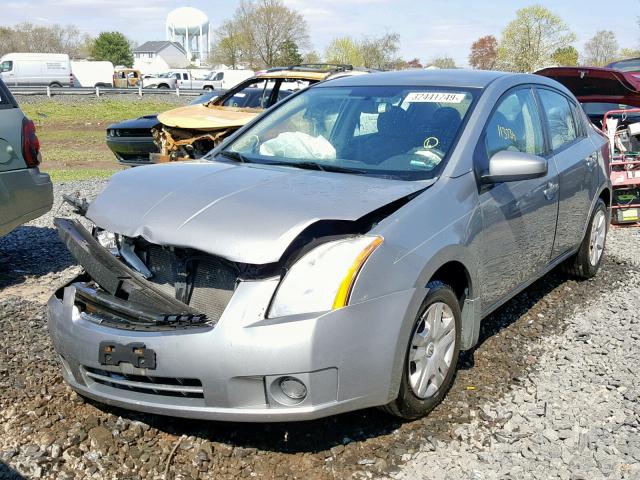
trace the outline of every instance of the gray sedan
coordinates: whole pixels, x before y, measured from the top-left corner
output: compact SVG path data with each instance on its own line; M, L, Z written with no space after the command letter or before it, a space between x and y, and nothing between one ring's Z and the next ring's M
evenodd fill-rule
M443 70L383 73L325 81L290 97L233 135L201 161L150 166L118 173L85 212L96 227L89 233L75 220L57 219L60 235L86 271L49 299L49 328L66 380L77 392L102 402L136 410L183 417L243 421L299 421L377 405L404 419L425 415L444 397L454 378L459 352L475 347L483 318L559 264L583 279L595 275L601 263L609 219L610 189L606 168L606 138L593 128L571 93L553 80L533 75Z
M36 218L50 210L53 202L52 184L48 175L39 171L40 157L40 146L35 131L34 123L25 117L14 98L0 79L0 236L5 235L21 224Z

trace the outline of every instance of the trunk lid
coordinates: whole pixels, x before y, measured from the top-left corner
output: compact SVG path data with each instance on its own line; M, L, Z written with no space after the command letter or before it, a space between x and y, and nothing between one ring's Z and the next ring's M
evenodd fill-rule
M640 108L640 77L636 74L605 68L579 67L554 67L540 70L534 73L556 80L572 92L581 103L588 103L595 102L624 104Z

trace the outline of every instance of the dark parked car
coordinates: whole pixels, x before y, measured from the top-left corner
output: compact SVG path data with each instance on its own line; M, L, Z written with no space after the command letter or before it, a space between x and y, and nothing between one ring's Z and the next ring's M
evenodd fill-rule
M109 148L115 155L119 163L130 166L149 164L149 153L158 152L151 133L151 129L159 125L157 114L152 114L110 125L107 129L107 137L106 141ZM191 105L203 104L216 99L220 94L220 92L206 92L192 100Z

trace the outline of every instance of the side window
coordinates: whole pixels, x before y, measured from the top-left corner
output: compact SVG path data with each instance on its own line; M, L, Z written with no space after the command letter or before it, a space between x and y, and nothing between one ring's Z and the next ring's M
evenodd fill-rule
M188 75L187 73L183 73L183 80L188 80Z
M13 67L13 61L3 61L0 65L0 72L7 72L12 71Z
M224 76L224 73L222 72L218 72L213 79L215 81L219 81L223 80Z
M544 147L543 132L538 110L532 90L528 88L523 88L509 93L500 100L496 109L487 124L485 132L485 143L487 158L491 158L496 153L503 150L516 151L537 155L544 155Z
M0 109L5 108L13 107L13 102L10 96L9 95L8 91L5 90L4 84L0 84Z
M576 126L576 132L578 137L587 137L587 128L585 124L585 114L581 107L576 105L571 101L570 104L574 119L574 122Z
M551 139L552 149L556 150L576 140L577 136L576 128L570 104L567 98L560 94L546 89L538 89L547 120Z

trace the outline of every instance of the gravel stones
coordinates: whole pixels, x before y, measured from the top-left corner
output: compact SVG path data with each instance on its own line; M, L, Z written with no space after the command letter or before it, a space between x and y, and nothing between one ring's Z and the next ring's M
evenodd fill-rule
M341 478L492 479L640 478L640 255L640 229L615 229L610 233L605 265L594 280L580 283L555 271L530 287L483 322L479 347L461 356L457 378L445 401L424 419L403 423L372 408L312 422L281 424L245 424L195 421L143 414L118 409L83 399L62 382L58 361L47 335L45 301L51 293L79 271L52 228L53 215L70 216L65 206L60 207L62 193L92 197L104 187L105 181L56 184L54 211L0 239L0 478L95 479L163 479L165 468L173 479L300 478L313 480Z

